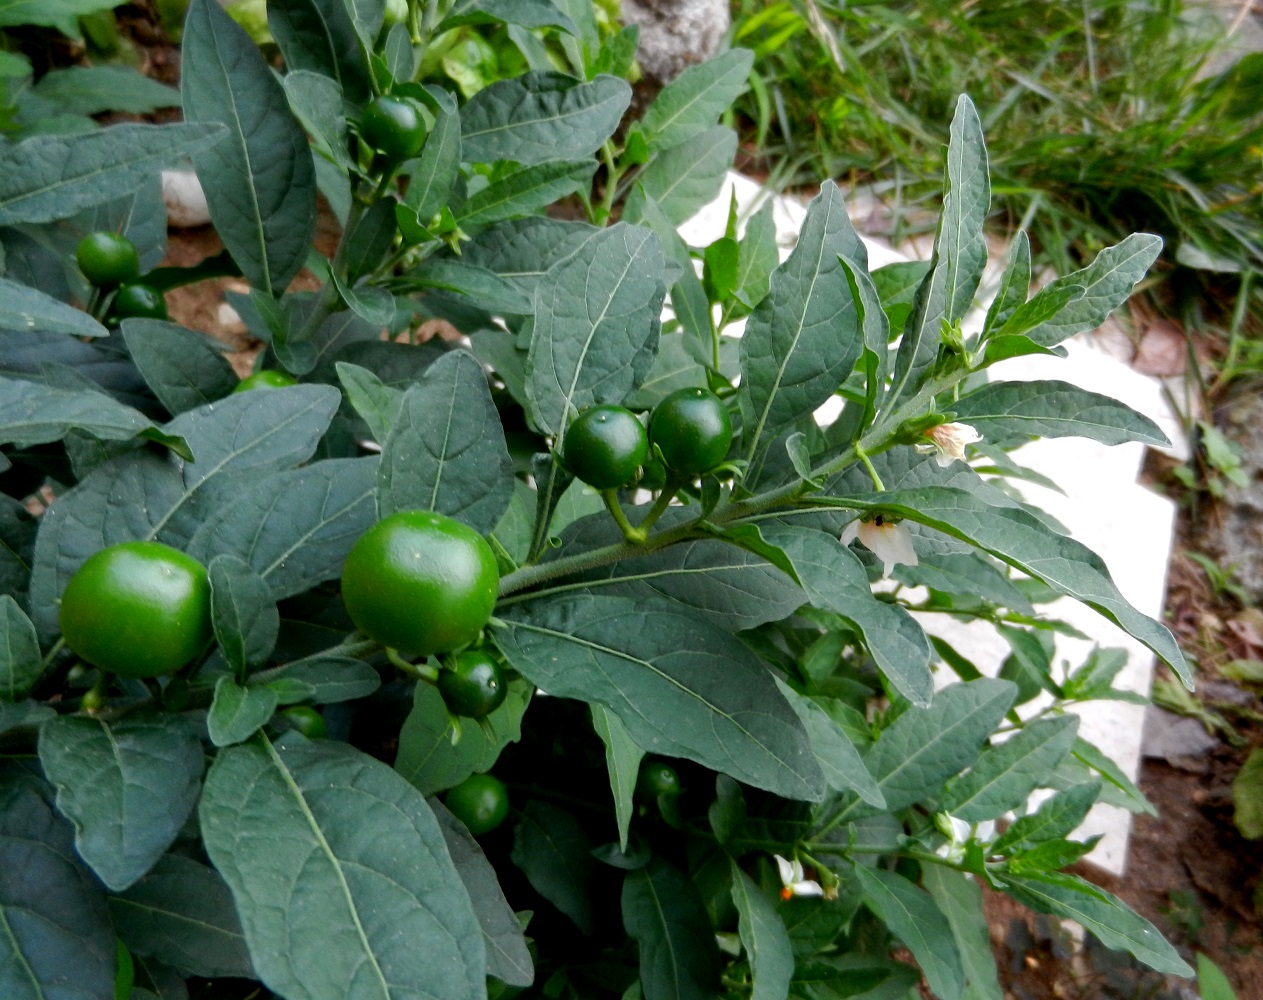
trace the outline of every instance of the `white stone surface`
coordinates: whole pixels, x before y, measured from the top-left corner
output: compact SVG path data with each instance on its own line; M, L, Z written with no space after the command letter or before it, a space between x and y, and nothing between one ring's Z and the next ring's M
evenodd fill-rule
M205 225L210 222L210 213L205 195L196 173L191 170L165 170L161 172L163 197L167 212L169 225L179 228L190 228Z
M1122 593L1140 612L1161 619L1175 512L1174 504L1137 483L1145 450L1139 443L1110 447L1080 438L1038 440L1011 453L1015 460L1059 484L1064 493L1023 482L1014 484L1026 499L1050 513L1077 539L1101 556ZM992 380L1056 379L1117 398L1153 419L1172 441L1171 453L1186 458L1188 445L1158 381L1138 373L1084 337L1068 342L1066 359L1040 356L1013 359L991 368ZM1154 661L1148 649L1089 608L1067 598L1043 607L1092 638L1088 642L1056 634L1056 662L1078 666L1094 646L1125 648L1129 660L1115 685L1148 696ZM1121 702L1100 702L1082 706L1080 735L1098 746L1134 780L1139 770L1144 708ZM703 247L724 233L733 191L736 195L740 228L769 195L753 180L731 172L719 197L679 228L688 244ZM987 622L960 623L945 615L921 615L926 630L947 640L985 672L997 673L1010 648ZM1124 873L1131 815L1113 806L1097 805L1077 835L1104 835L1089 860L1116 874ZM782 260L790 253L807 211L802 199L776 196L773 213ZM967 333L979 325L1004 263L1004 253L993 253L977 308L963 324ZM872 268L908 258L882 240L864 237ZM872 212L863 199L852 205L852 221L860 225ZM841 403L833 399L818 411L819 419L832 419Z

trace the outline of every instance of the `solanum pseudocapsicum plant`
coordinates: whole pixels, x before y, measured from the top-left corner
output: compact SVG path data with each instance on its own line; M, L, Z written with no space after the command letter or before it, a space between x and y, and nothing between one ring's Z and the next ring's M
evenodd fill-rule
M1121 304L1157 254L1157 238L1138 234L1030 297L1029 247L1019 236L981 332L960 332L983 271L989 183L979 117L963 97L954 116L944 212L931 262L871 269L836 185L823 185L790 258L779 264L768 208L706 249L685 247L673 227L718 192L736 137L716 120L745 83L751 56L736 50L688 71L621 133L635 30L602 38L581 0L412 4L406 21L386 28L376 0L280 0L268 12L286 70L278 77L214 0L192 0L183 42L184 123L32 138L0 149L3 503L0 507L0 911L7 996L200 996L340 1000L398 997L745 998L914 995L922 973L936 997L998 996L977 884L984 881L1039 911L1069 916L1161 971L1189 972L1173 948L1117 899L1060 870L1087 849L1067 837L1098 799L1145 810L1145 798L1076 730L1075 701L1112 697L1119 656L1103 649L1069 674L1053 666L1038 602L1063 593L1092 605L1188 678L1171 634L1125 602L1097 557L959 458L979 435L992 452L1037 434L1160 442L1160 431L1126 406L1058 382L984 383L974 375L1002 357L1050 352ZM116 544L154 541L207 567L210 639L175 670L98 671L59 636L58 604L81 565ZM340 596L344 560L375 524L400 516L450 519L495 555L496 604L437 643L399 651L357 631ZM298 382L245 393L213 342L159 318L114 321L70 260L87 232L126 234L156 289L239 269L252 291L232 301L268 347L260 365ZM624 406L652 428L655 404L686 387L705 388L726 407L732 446L694 466L661 436L646 455L642 486L596 492L571 478L560 453L568 428L591 406ZM462 100L414 75L428 44L450 26L503 21L531 70ZM192 154L227 252L192 269L156 269L164 241L152 170ZM870 586L884 574L929 590L925 605L995 622L1016 652L1000 678L981 678L961 653L926 639L905 590L875 598ZM400 161L362 143L361 110L384 95L417 109L427 133L416 155ZM503 701L488 711L451 693L464 655L502 666ZM318 188L345 226L331 261L310 253ZM468 343L412 342L427 319L446 319ZM1040 787L1055 791L1035 815L992 828ZM543 210L573 195L589 221L551 219ZM286 291L304 263L321 273L319 292ZM845 403L834 422L818 427L812 413L837 393ZM423 604L385 609L403 622L443 613ZM907 946L920 971L889 956ZM935 669L960 676L935 691ZM740 342L722 331L745 317Z

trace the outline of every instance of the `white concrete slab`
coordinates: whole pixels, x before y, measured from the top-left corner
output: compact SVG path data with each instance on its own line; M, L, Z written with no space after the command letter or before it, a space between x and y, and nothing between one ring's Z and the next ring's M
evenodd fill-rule
M1174 523L1175 505L1136 483L1145 451L1139 443L1110 447L1077 438L1036 441L1012 453L1015 460L1060 484L1064 494L1024 482L1015 484L1025 498L1057 518L1073 536L1101 556L1122 593L1137 609L1160 620ZM1090 338L1077 338L1067 344L1068 358L1034 357L1014 359L991 368L993 380L1056 379L1117 398L1153 419L1172 440L1172 454L1185 458L1188 444L1158 381L1142 375L1090 343ZM1087 607L1067 598L1045 606L1049 614L1064 620L1092 638L1087 641L1056 635L1057 658L1077 667L1094 645L1125 648L1129 660L1116 685L1147 696L1152 681L1153 657L1145 647ZM1102 748L1133 780L1138 772L1144 709L1121 702L1101 702L1082 707L1080 735ZM741 224L769 195L752 179L731 172L719 197L680 228L681 236L693 246L704 246L724 234L732 191L736 193ZM927 631L947 639L983 671L994 675L1010 652L1008 645L986 622L961 623L938 614L920 616ZM1125 870L1131 816L1122 809L1100 805L1091 812L1079 835L1104 834L1089 860L1119 875ZM805 200L777 196L773 213L783 260L791 250L805 217ZM966 319L966 332L979 326L1005 260L1003 251L993 254L977 309ZM894 250L886 240L864 237L873 268L910 258ZM872 212L862 199L851 211L859 226ZM840 404L831 400L817 414L821 420L833 419ZM928 240L918 245L928 257Z

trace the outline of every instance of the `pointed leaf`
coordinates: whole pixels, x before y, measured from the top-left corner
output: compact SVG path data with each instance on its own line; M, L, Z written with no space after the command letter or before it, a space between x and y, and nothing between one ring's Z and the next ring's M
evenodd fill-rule
M274 648L279 630L279 615L267 583L241 557L223 553L211 560L208 567L211 590L211 619L216 638L229 664L234 670L241 671L248 666L265 662Z
M272 0L267 5L268 26L284 57L287 71L308 71L320 74L336 82L348 99L358 104L366 99L370 92L367 68L352 21L343 0Z
M639 176L638 183L644 194L654 199L668 219L678 225L691 217L718 195L736 152L737 134L727 126L717 125L655 156ZM636 214L629 198L628 217L634 221Z
M306 135L291 114L285 92L250 36L213 0L191 0L182 41L182 95L186 121L223 124L229 131L229 139L194 157L217 233L252 286L270 295L280 295L305 262L315 228L315 173Z
M958 419L971 425L985 438L1024 435L1043 437L1081 436L1112 445L1134 440L1161 448L1170 444L1165 434L1149 418L1118 401L1060 381L993 382L963 396L951 406Z
M0 329L43 331L86 337L105 337L108 333L107 329L86 312L68 305L37 289L6 278L0 278Z
M197 802L205 762L195 726L180 716L128 717L113 723L80 716L62 716L40 729L39 760L49 780L57 787L57 808L76 824L75 848L106 885L115 891L126 888L147 872L172 843Z
M1001 278L1001 284L994 297L986 315L981 335L981 339L986 339L1005 324L1014 311L1025 303L1031 282L1031 253L1029 239L1024 230L1019 230L1011 243L1006 267Z
M702 620L657 601L634 601L619 597L578 595L548 599L508 609L506 627L496 630L496 641L514 668L550 694L603 704L621 718L633 740L647 752L686 757L746 782L794 798L817 802L823 794L823 779L798 716L782 698L765 666L731 635ZM654 705L653 713L644 712L644 705Z
M95 389L67 389L37 382L0 377L0 443L15 444L24 447L61 440L73 431L82 431L104 441L123 441L140 436L185 448L177 444L178 440L165 434L140 412Z
M0 700L11 702L20 702L30 693L44 671L39 644L34 626L12 596L6 595L0 596Z
M732 897L738 913L740 938L753 972L752 1000L786 1000L795 965L791 942L784 924L774 905L733 859L731 863Z
M778 689L798 715L807 732L815 754L829 786L837 791L853 791L869 804L877 808L885 808L885 802L882 792L867 769L859 752L836 722L813 700L796 692L778 679Z
M534 332L527 364L527 388L537 426L559 437L563 434L571 409L580 410L595 403L618 403L648 375L657 347L665 291L662 284L663 252L658 238L649 230L620 223L588 241L583 253L558 262L540 282L536 299Z
M222 751L209 773L199 815L206 850L232 891L254 967L265 984L276 993L319 1000L382 1000L399 995L397 984L409 984L412 992L442 1000L484 1000L486 960L482 933L437 822L422 796L387 767L342 743L301 741L280 748L259 739Z
M754 54L746 49L735 48L720 54L701 64L688 67L660 91L639 122L639 127L651 151L668 149L699 135L716 122L746 88L748 77L753 64Z
M207 717L207 728L212 743L219 748L243 742L251 737L271 719L279 704L278 694L270 688L257 686L241 687L229 675L220 676L216 684L213 701Z
M1078 726L1078 716L1068 715L1038 720L1026 725L1010 739L986 750L966 775L950 782L939 804L940 810L971 823L997 818L1012 809L1019 808L1071 749Z
M450 110L440 107L435 116L435 122L429 133L417 162L410 174L404 204L423 225L446 205L462 159L461 120L454 107Z
M1057 793L1042 803L1037 812L1018 817L995 842L992 849L995 854L1017 853L1032 849L1040 844L1061 839L1078 827L1100 794L1101 786L1099 781L1090 781Z
M693 883L683 874L659 859L655 859L647 867L628 873L623 886L621 904L624 925L628 934L638 942L640 961L640 979L644 1000L710 1000L717 995L718 955L712 926Z
M174 415L215 401L231 393L240 381L222 352L222 347L202 334L168 322L150 319L126 319L121 326L121 332L132 360L161 403Z
M380 687L382 681L376 670L360 660L343 656L324 654L316 654L269 670L255 673L246 681L250 685L269 685L279 682L300 685L306 692L303 699L318 704L331 704L367 697Z
M1002 1000L1003 996L997 977L996 961L993 955L989 928L983 912L981 888L966 875L939 865L926 865L922 872L922 881L938 908L946 917L959 951L966 981L962 1000Z
M634 809L634 794L640 766L644 753L633 741L619 717L597 703L591 707L594 728L605 746L607 766L615 808L621 850L626 852L629 826Z
M539 799L532 799L526 804L515 828L512 861L525 875L535 890L574 921L575 925L587 935L593 928L591 885L595 864L591 854L592 843L577 820L567 811Z
M478 227L535 213L566 196L589 187L597 162L591 159L573 160L554 160L526 167L505 175L477 192L453 210L455 221L463 230L472 231Z

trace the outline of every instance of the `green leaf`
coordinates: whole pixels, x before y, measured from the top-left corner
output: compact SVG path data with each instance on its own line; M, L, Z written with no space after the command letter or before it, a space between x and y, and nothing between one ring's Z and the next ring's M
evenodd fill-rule
M85 337L103 337L108 335L108 330L86 312L72 307L35 288L4 278L0 278L0 329L43 331Z
M288 71L281 80L291 110L312 138L315 148L321 155L313 158L317 171L323 168L346 184L348 202L350 197L348 176L354 164L349 151L347 123L343 110L343 93L335 81L316 72L301 69ZM334 210L344 225L348 217ZM318 173L317 182L321 186L322 181Z
M153 958L165 964L202 977L255 978L229 889L223 879L211 868L178 854L168 854L159 859L151 871L122 893L109 897L110 915L123 943L136 955Z
M208 775L200 809L201 830L208 855L230 886L256 972L274 993L320 1000L377 1000L397 994L398 983L437 1000L484 1000L486 960L482 933L439 826L422 796L389 768L342 743L298 741L280 748L259 739L221 752Z
M974 762L980 748L1012 705L1016 692L1015 686L1006 681L983 678L972 682L951 685L938 692L929 709L909 708L884 732L863 759L868 770L877 781L885 798L887 811L897 811L938 792L945 781Z
M478 227L535 213L563 198L589 186L596 167L595 159L580 160L554 160L526 167L508 174L478 191L454 209L454 220L462 230L471 231Z
M640 982L645 1000L710 1000L717 995L718 955L712 926L693 883L683 874L656 857L647 867L627 873L623 886L621 904L624 928L638 944Z
M16 703L0 700L0 738L23 731L33 740L37 730L43 723L56 716L55 709L30 699Z
M359 103L370 97L368 69L346 4L341 0L271 0L267 5L268 26L284 57L288 72L309 71L322 75L337 83L341 92L352 102Z
M161 431L144 415L96 389L66 389L31 381L0 377L0 443L15 443L23 447L61 440L73 431L83 431L100 440L123 441L139 436L158 441L187 454L187 448L182 441Z
M384 21L385 7L383 0L342 0L361 43L366 51L372 52Z
M436 35L461 25L506 23L532 29L550 27L555 27L576 35L579 30L571 19L563 13L549 0L458 0L435 30Z
M1153 650L1188 685L1192 684L1191 675L1177 644L1166 627L1135 610L1118 591L1101 559L1076 540L1058 534L1025 510L990 505L964 490L942 487L926 487L918 489L889 491L855 503L856 497L845 502L854 509L881 510L937 529L987 551L1013 567L1039 579L1058 592L1085 603Z
M1037 344L1048 347L1058 344L1077 333L1095 329L1117 308L1125 302L1135 284L1142 279L1161 251L1162 239L1152 234L1137 233L1129 236L1119 244L1102 250L1088 267L1056 279L1044 288L1044 292L1050 294L1055 289L1067 286L1082 286L1085 295L1069 304L1061 313L1028 332L1027 336Z
M70 825L55 813L39 792L24 780L11 780L12 771L0 775L0 924L6 932L0 942L0 988L7 1000L48 1000L65 997L112 998L117 947L101 886L75 855Z
M256 686L243 687L238 685L231 676L223 675L216 682L214 698L206 720L211 743L220 748L243 742L251 737L271 719L280 702L277 692L269 688Z
M1124 950L1155 971L1189 977L1194 972L1151 923L1131 910L1121 900L1076 876L1051 872L1033 872L1022 875L1005 874L1001 879L1005 891L1017 901L1038 912L1071 918L1097 937L1107 948Z
M346 280L353 284L367 275L384 262L391 250L398 231L395 214L396 199L390 197L381 197L368 206L354 226L344 235Z
M736 151L737 135L732 129L722 125L716 125L654 157L638 177L638 183L644 194L654 199L671 222L677 225L688 219L718 195ZM633 203L641 195L633 195L624 213L633 222L639 217Z
M240 381L222 353L222 347L203 334L172 323L151 319L125 319L120 328L132 361L161 403L174 415L215 401L230 394Z
M42 25L56 28L71 38L79 39L78 19L82 16L110 9L116 5L110 0L3 0L0 4L0 27L13 27L27 25Z
M981 599L997 605L1027 614L1034 614L1034 609L1023 593L982 553L943 554L919 552L917 567L897 565L891 575L899 582L907 586L923 586L945 593L959 596L967 600Z
M586 223L562 221L544 217L529 217L499 223L479 233L461 249L465 262L487 269L515 285L532 299L538 282L554 264L577 253L592 238L603 231Z
M1024 336L1047 320L1057 315L1068 306L1082 299L1085 291L1082 286L1074 285L1049 286L1042 289L1031 300L1017 306L1003 325L994 332L994 339L998 341Z
M996 854L1020 853L1034 848L1041 844L1061 839L1079 826L1100 794L1102 784L1094 780L1057 793L1043 802L1035 813L1018 817L994 843L991 850Z
M1014 435L1037 437L1084 436L1111 446L1132 440L1160 447L1171 444L1165 434L1149 418L1118 401L1060 381L993 382L963 396L950 405L958 419L971 425L985 438L1004 438Z
M0 225L48 222L69 217L83 210L116 199L120 191L135 188L138 183L161 169L178 165L185 157L203 152L227 137L220 125L184 123L163 125L141 125L123 124L92 132L69 135L38 136L0 147Z
M465 259L436 257L427 260L423 266L411 272L407 278L410 287L439 290L464 298L468 304L491 313L523 316L533 313L533 298L522 292L518 287L491 271L471 264Z
M959 950L949 922L928 894L901 876L880 868L869 869L862 865L854 865L852 870L861 887L864 903L910 950L920 966L935 996L943 1000L960 1000L964 993L964 973Z
M534 689L532 685L519 681L512 681L504 704L485 717L491 734L481 726L463 725L459 743L451 743L452 732L445 704L436 688L429 684L417 683L413 697L413 706L401 729L395 769L426 796L455 786L474 773L484 773L492 767L507 744L521 739L521 721Z
M777 678L778 689L798 715L807 732L814 752L829 786L837 791L853 791L869 804L879 809L885 807L885 801L880 789L868 771L860 754L846 734L821 706L811 699L796 692Z
M776 231L773 216L775 201L769 197L757 212L748 220L743 238L739 241L736 289L736 297L749 309L754 309L768 292L770 275L779 264L779 250L776 240Z
M379 444L385 441L400 412L404 395L403 391L385 385L376 374L359 366L339 361L334 364L348 401L368 426L373 437Z
M998 288L986 315L980 339L988 339L1005 324L1014 311L1025 304L1031 281L1031 253L1029 239L1024 230L1019 230L1010 245L1007 264Z
M1198 952L1197 957L1197 989L1201 1000L1237 1000L1237 996L1226 976L1204 953Z
M635 743L650 753L686 757L748 783L793 798L817 802L823 795L823 778L798 717L780 695L765 665L729 633L659 601L582 594L552 598L506 610L506 626L495 631L496 641L515 670L552 695L602 704L619 716ZM652 714L642 708L653 704Z
M827 181L811 204L794 252L771 275L769 292L752 314L741 342L741 383L738 393L744 425L742 447L748 456L755 456L761 447L820 406L848 376L863 348L858 317L837 256L842 254L866 267L868 254L851 225L841 193L832 181Z
M1000 625L996 630L1009 645L1012 651L1002 664L999 676L1018 684L1019 692L1017 704L1026 704L1040 695L1041 691L1046 691L1056 698L1063 694L1052 677L1052 658L1054 650L1050 635L1042 635L1034 630Z
M615 809L618 828L620 849L626 853L629 826L634 810L634 794L640 766L644 753L633 741L619 718L603 706L597 704L591 706L593 725L597 734L605 745L607 766Z
M419 158L409 175L408 186L403 203L421 224L427 223L445 205L457 177L462 156L461 122L453 101L451 110L440 106Z
M35 95L56 105L60 114L96 115L108 111L146 114L161 108L180 106L179 92L129 67L121 66L73 66L47 72L31 90Z
M493 867L472 835L436 798L428 801L445 839L453 863L468 893L484 937L487 957L487 974L511 986L530 986L534 980L534 965L520 922L505 898Z
M329 459L269 476L208 516L188 544L189 553L206 562L218 554L233 554L244 560L268 583L274 601L299 594L317 584L338 577L348 551L361 534L376 521L376 457L353 459Z
M147 872L173 842L197 801L205 759L194 724L178 715L149 718L129 716L114 723L80 716L63 716L42 726L38 752L44 772L57 789L57 808L74 822L76 851L110 889L123 890Z
M211 590L211 619L216 638L230 667L239 672L248 666L265 662L275 646L279 629L279 615L267 583L240 557L230 554L221 554L211 560L208 567Z
M319 704L331 704L367 697L379 688L382 680L374 668L360 660L343 656L320 653L250 676L247 683L251 685L272 685L282 682L297 685L304 689L304 700Z
M581 826L569 812L539 799L531 799L525 806L516 825L511 858L536 891L574 921L575 925L587 935L593 931L591 885L595 864L591 854L592 844Z
M44 671L38 639L34 626L11 595L0 596L0 700L16 703L22 701L31 691Z
M269 295L280 295L305 262L315 230L316 191L314 167L306 136L291 113L283 88L249 36L214 0L191 0L182 41L181 81L184 113L187 122L220 123L229 129L229 139L193 157L216 231L251 285Z
M556 263L540 282L536 296L534 327L526 373L532 415L540 429L561 438L571 413L597 403L618 403L648 375L656 352L665 292L661 279L664 258L661 243L649 229L620 223L587 241L584 252Z
M967 876L940 865L930 864L922 868L922 883L938 908L946 917L959 952L966 982L962 1000L1002 1000L1003 996L997 977L996 961L993 955L988 925L984 915L981 887Z
M1010 810L1019 808L1063 758L1069 753L1077 732L1079 720L1074 714L1037 720L1028 724L1008 740L985 750L966 775L950 782L939 804L939 809L970 823L997 818Z
M928 274L932 263L928 261L901 261L885 265L875 270L871 274L891 330L903 331L912 311L917 291Z
M466 351L451 351L433 363L404 395L398 415L384 443L378 477L378 506L381 517L403 510L433 510L459 520L481 533L491 532L507 508L513 492L513 469L500 420L481 365Z
M918 623L901 607L878 600L872 594L863 565L855 554L830 533L804 527L774 524L761 526L760 531L767 542L784 552L800 581L811 605L841 615L860 632L877 665L899 691L916 705L929 705L933 691L933 681L930 669L930 645Z
M460 111L463 159L470 162L490 163L507 159L523 165L541 164L551 160L578 159L592 155L614 132L631 100L631 89L625 80L602 74L586 84L562 73L533 71L513 79L500 80L479 91Z
M720 54L701 64L688 67L660 91L639 122L639 128L651 151L664 150L676 146L705 132L733 103L738 96L745 91L754 56L750 50L735 48Z
M895 402L914 391L937 356L943 324L956 325L970 310L988 255L982 227L990 206L990 179L982 126L975 107L967 95L959 96L951 125L945 177L944 203L936 234L930 272L918 289L896 358L890 397Z
M1234 810L1234 822L1241 835L1249 840L1263 837L1263 751L1256 749L1251 752L1233 780L1232 795Z
M739 866L735 859L731 859L732 898L738 913L740 938L753 972L752 1000L786 1000L795 965L791 942L783 921L772 902Z

